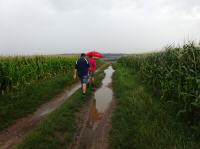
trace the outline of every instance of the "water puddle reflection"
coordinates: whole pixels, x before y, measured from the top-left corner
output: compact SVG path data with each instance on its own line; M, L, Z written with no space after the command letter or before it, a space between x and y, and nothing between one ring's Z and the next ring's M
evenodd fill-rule
M104 72L105 72L105 78L103 79L101 88L97 90L94 94L94 98L92 102L92 105L90 111L89 119L90 125L92 125L94 129L98 124L98 122L102 119L104 114L108 108L112 100L113 96L113 92L110 86L112 82L112 75L114 71L115 70L111 67L113 66L109 66Z

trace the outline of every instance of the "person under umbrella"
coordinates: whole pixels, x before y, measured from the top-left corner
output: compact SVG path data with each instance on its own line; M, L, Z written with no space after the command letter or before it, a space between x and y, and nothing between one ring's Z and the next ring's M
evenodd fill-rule
M104 57L103 54L100 53L96 51L91 51L85 54L89 57L90 68L89 69L90 78L89 83L92 87L93 90L95 90L94 79L94 77L96 69L96 60L95 62L94 57L97 58L103 58Z
M95 90L94 79L96 68L96 62L93 57L93 56L90 55L89 57L89 61L88 59L90 65L89 72L89 85L91 85L92 89Z

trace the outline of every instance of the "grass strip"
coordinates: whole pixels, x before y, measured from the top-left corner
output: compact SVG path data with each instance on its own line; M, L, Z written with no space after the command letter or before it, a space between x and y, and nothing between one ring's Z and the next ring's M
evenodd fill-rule
M89 90L85 98L83 100L81 91L80 89L74 93L67 101L52 113L45 119L38 125L36 129L25 138L22 143L17 146L18 149L36 149L34 148L41 149L56 149L67 148L67 147L71 142L76 129L76 125L75 118L76 112L78 112L82 105L90 98L92 94L92 90ZM101 70L97 72L95 80L96 80L96 83L97 87L101 85L101 80L103 79L104 75L103 69L108 66L104 65L106 66L101 67Z
M34 83L22 88L16 90L16 91L8 93L4 95L0 95L0 130L2 130L9 126L11 124L17 119L25 116L33 112L42 104L50 100L57 94L60 92L67 86L70 88L71 85L78 81L78 79L76 80L72 79L73 72L69 72L67 75L61 74L59 74L53 78L47 80L37 81ZM97 61L98 67L101 69L106 66L101 62Z
M39 81L24 88L18 89L17 91L3 95L0 95L0 130L1 130L7 127L17 119L21 117L23 117L30 113L34 112L38 106L48 101L58 93L62 91L64 87L69 86L69 87L74 83L78 81L76 80L71 79L72 77L72 73L71 73L67 75L65 75L61 74L56 76L55 78L48 80Z
M194 139L186 125L182 124L178 118L174 116L173 112L173 108L169 103L162 101L158 100L152 92L152 89L150 89L143 84L141 84L141 80L139 80L137 74L135 74L127 67L118 64L114 66L116 70L113 76L113 86L115 95L117 99L117 108L113 115L112 120L112 127L110 139L111 144L111 148L116 149L175 149L197 149L200 145L197 140Z

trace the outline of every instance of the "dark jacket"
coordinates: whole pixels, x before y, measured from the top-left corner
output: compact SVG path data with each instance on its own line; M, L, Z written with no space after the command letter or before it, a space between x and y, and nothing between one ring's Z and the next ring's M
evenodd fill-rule
M90 65L89 64L88 60L85 58L80 58L76 61L75 68L76 70L77 68L78 76L81 77L88 75Z

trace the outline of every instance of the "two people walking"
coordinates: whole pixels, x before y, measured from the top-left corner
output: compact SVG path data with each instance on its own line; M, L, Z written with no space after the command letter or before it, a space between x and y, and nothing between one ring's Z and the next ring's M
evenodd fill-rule
M73 75L74 79L75 79L78 74L78 76L81 82L82 87L82 91L83 95L85 95L87 90L87 85L91 85L94 90L95 85L94 87L94 74L96 70L96 63L94 59L92 58L94 57L89 57L89 60L86 59L86 54L84 53L82 53L80 57L76 62L75 66L74 77Z

